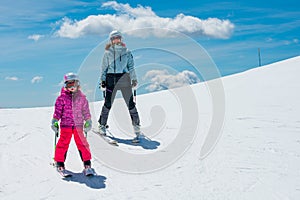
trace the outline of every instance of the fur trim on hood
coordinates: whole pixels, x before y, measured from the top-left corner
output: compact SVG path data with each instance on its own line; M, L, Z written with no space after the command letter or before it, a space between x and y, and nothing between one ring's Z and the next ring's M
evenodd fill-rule
M108 50L112 45L112 43L107 43L105 47L105 50ZM121 45L124 47L126 47L125 43L121 42Z

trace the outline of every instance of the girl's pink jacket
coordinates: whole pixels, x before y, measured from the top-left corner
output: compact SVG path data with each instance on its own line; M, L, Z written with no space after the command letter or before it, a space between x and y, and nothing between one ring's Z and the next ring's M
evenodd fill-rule
M85 121L91 118L91 114L90 113L88 100L87 100L85 95L84 95L79 88L76 93L72 93L64 88L61 88L61 93L56 100L55 105L55 109L54 113L53 118L60 120L60 126L63 127L83 127L84 121Z

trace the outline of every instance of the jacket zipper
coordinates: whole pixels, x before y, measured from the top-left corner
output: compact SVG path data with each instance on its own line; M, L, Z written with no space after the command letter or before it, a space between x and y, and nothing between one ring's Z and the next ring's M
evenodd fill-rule
M116 72L116 62L115 58L116 60L115 55L115 48L113 45L114 57L114 86L116 83L116 74L115 76Z

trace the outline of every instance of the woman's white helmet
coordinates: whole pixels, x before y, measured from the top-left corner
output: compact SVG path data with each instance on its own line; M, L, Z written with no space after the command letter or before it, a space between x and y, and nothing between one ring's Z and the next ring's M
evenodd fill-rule
M122 36L121 32L117 30L113 30L109 35L109 39L111 40L115 37L119 37L122 38Z

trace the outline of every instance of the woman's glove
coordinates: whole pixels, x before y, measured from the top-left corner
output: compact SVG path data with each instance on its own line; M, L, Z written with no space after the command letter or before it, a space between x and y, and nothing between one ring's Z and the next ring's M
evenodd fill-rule
M132 80L132 88L135 89L136 89L138 84L137 80Z
M106 82L104 81L101 82L101 87L104 88L106 88Z
M104 81L103 80L99 86L99 88L103 91L105 91L106 87L106 82Z

